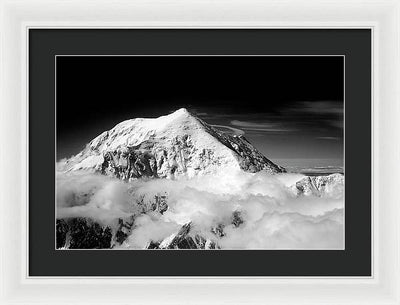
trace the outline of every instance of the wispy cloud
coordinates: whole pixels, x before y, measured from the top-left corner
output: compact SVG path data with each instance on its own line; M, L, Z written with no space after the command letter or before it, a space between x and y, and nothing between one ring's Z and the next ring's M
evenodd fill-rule
M232 120L231 123L234 126L238 126L244 129L245 130L263 132L286 132L295 131L295 129L291 128L287 128L280 123L263 123L246 121Z
M222 131L226 131L226 129L227 129L233 133L235 135L243 135L246 133L243 130L229 126L221 125L210 125L220 130L222 129Z
M343 120L326 120L327 124L329 124L331 126L339 129L343 129L344 125L343 124Z
M294 111L295 111L320 115L328 115L326 114L335 115L342 115L343 113L343 104L330 101L316 101L312 102L308 101L303 101L305 102L299 102L296 106L296 107L291 108L293 112Z
M194 113L198 116L203 117L204 116L208 116L209 114L205 112L197 112L199 113Z
M202 119L211 124L226 126L233 128L238 128L247 134L262 136L267 134L308 135L313 137L342 138L344 111L342 101L297 101L285 103L281 105L271 104L271 108L265 108L261 111L257 111L250 109L244 107L242 112L234 111L233 113L231 109L220 107L214 107L191 109L198 116Z
M275 126L275 124L269 123L259 123L242 121L236 120L232 120L231 123L233 125L242 127L247 128L271 128Z
M323 136L321 137L316 137L316 139L325 140L339 140L339 138L337 137L325 136L325 137Z

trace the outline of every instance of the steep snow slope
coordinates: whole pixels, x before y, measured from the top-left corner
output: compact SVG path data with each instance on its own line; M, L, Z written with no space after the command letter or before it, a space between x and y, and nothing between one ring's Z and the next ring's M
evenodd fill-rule
M87 170L96 172L126 180L142 177L176 178L181 176L192 177L198 175L206 175L221 170L243 170L249 172L257 172L263 170L272 173L285 172L284 168L273 163L264 156L241 135L228 135L212 127L200 119L189 113L186 109L182 108L171 114L152 119L141 118L128 120L120 123L110 130L102 133L88 144L84 150L66 161L63 171Z

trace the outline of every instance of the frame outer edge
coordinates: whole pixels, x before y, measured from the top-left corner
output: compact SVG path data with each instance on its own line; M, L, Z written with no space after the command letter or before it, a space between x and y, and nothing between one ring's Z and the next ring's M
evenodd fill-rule
M239 283L243 293L254 292L254 303L263 303L266 296L271 301L283 304L291 301L302 304L316 303L379 304L400 304L400 290L399 286L400 270L399 262L400 246L400 207L395 198L399 183L392 173L400 171L400 139L395 131L400 130L399 78L400 68L400 1L369 2L379 8L381 15L375 32L374 56L377 60L374 64L374 93L373 111L374 127L373 132L374 199L374 212L375 268L377 277L371 280L357 279L353 281L344 280L320 281L282 279L261 281L231 280L159 280L155 279L126 281L112 280L107 281L99 280L69 279L71 280L31 279L26 278L27 259L24 255L27 228L24 224L26 198L22 194L27 193L28 186L24 178L27 174L27 155L24 148L28 143L26 128L28 124L25 92L23 88L26 83L25 59L26 52L25 35L26 25L48 25L53 24L70 26L75 23L95 25L81 16L70 18L71 8L66 13L70 21L51 22L41 19L38 6L28 13L30 5L27 0L17 2L3 1L1 8L1 54L0 145L0 170L1 231L0 300L6 304L20 302L33 304L39 302L43 304L71 303L71 296L65 299L60 299L59 294L67 289L78 303L94 303L111 301L110 297L102 298L99 292L105 288L114 296L120 294L120 299L116 302L133 302L142 301L157 304L160 296L156 291L169 291L163 299L164 303L173 304L197 293L200 297L195 303L217 302L228 303L226 296L238 303L247 303L248 299L241 298L233 291ZM143 292L153 292L152 296L138 291L137 299L122 298L128 289L143 289ZM185 21L180 25L207 24L192 17L192 21ZM293 297L281 295L289 289L293 289ZM353 22L340 21L336 24L357 24L357 21ZM358 24L372 25L371 19ZM143 11L148 17L151 13L145 7ZM78 3L71 1L73 8L78 8ZM331 1L340 7L341 1ZM171 284L182 286L176 290ZM7 205L8 202L16 202L14 206ZM159 26L164 22L152 22ZM142 22L132 22L131 25L137 25ZM264 293L269 291L273 293L269 296ZM154 5L159 1L152 1L150 5ZM393 160L393 164L387 164L388 160ZM62 7L61 2L57 2L58 7ZM231 24L243 24L239 21ZM266 21L266 27L272 24ZM332 25L337 22L325 22ZM89 0L82 1L89 5ZM311 290L315 295L308 295ZM52 11L47 7L46 13ZM97 26L103 22L96 21ZM302 23L312 25L309 21ZM105 284L112 285L107 289ZM212 287L218 284L218 289ZM214 294L211 298L208 293Z

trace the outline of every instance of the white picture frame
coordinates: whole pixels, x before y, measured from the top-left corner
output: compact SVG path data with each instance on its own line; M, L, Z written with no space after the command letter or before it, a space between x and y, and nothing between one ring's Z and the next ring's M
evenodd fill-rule
M260 1L255 0L239 1L185 0L95 1L87 0L55 1L25 0L11 1L3 0L1 4L1 63L0 142L1 258L1 304L74 304L106 303L129 304L264 304L400 304L400 206L397 194L400 185L395 173L400 172L400 99L400 51L400 0L367 1L351 0L318 1L314 0ZM29 277L27 272L28 264L27 249L28 227L28 99L27 34L29 28L370 28L373 34L372 45L372 177L372 256L373 260L371 277L152 277L72 277Z

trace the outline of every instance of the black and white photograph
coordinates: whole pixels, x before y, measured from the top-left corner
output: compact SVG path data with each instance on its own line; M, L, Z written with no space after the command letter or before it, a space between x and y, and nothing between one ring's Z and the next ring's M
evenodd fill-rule
M127 56L63 56L56 56L56 148L55 248L59 250L85 249L126 250L344 250L345 214L344 121L345 110L344 91L345 56L295 55L285 56L231 55L186 56L182 55Z

